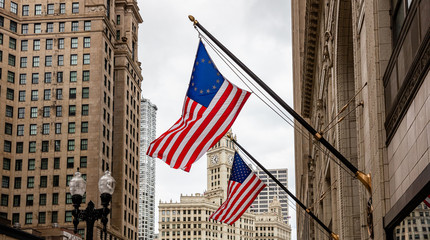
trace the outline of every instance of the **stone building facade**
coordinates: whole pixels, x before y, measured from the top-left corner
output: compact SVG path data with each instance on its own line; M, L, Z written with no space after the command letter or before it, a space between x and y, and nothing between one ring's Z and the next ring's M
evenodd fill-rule
M261 240L266 239L287 240L291 240L291 228L288 224L284 222L282 216L281 205L277 198L269 200L270 207L267 212L261 213L254 213L249 209L243 214L241 218L232 225L225 224L209 219L227 197L227 188L235 150L233 142L226 137L224 137L207 152L207 191L203 194L198 193L194 195L188 196L181 195L180 202L159 202L159 240L213 240L217 239L234 240L252 240L257 239Z
M408 235L401 237L397 232L398 226L420 206L425 197L430 194L430 159L429 155L430 135L430 73L430 2L423 0L378 0L374 1L360 0L347 1L339 0L293 0L292 5L294 108L301 115L355 166L364 173L371 173L371 193L332 155L312 136L297 130L295 136L296 178L296 194L323 222L343 239L411 239ZM326 234L311 220L297 213L298 239L327 239ZM416 221L430 221L427 217L418 215Z
M48 229L54 225L63 228L72 228L72 204L68 183L78 167L87 181L86 204L91 199L97 207L101 207L98 180L108 168L117 182L117 187L113 195L111 215L108 226L108 235L114 239L137 239L138 198L139 126L140 87L142 79L140 64L137 57L138 26L142 21L136 2L131 0L54 1L16 0L0 0L0 175L2 179L0 213L1 217L12 220L13 224L20 224L21 228ZM84 234L85 223L79 223L79 232ZM100 224L94 236L99 236Z

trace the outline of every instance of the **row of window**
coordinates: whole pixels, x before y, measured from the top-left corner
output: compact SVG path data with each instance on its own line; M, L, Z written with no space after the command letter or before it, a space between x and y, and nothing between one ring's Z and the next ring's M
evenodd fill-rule
M47 4L46 9L46 14L51 15L55 14L55 5L53 4ZM42 15L42 5L40 4L35 4L34 7L34 15L37 16ZM13 14L18 14L18 4L12 1L11 0L10 7L10 12L15 13ZM30 5L22 5L22 13L21 11L22 16L29 16L30 10ZM58 12L60 14L65 14L66 12L66 3L59 3ZM72 2L72 13L79 13L79 2ZM4 0L0 0L0 8L4 8Z
M40 79L40 75L43 75L44 79L43 82L46 83L50 83L52 82L53 74L52 72L45 72L44 74L36 73L32 73L31 76L31 83L34 84L38 84ZM78 71L70 71L69 74L69 81L72 82L77 82L78 80ZM7 82L11 83L15 83L15 72L11 71L7 71ZM24 86L27 82L27 74L25 73L21 73L23 74L19 74L19 84ZM90 80L90 72L89 70L85 70L83 71L82 72L82 81L85 82ZM56 81L61 84L64 80L64 76L63 72L57 72L56 75ZM1 67L0 69L0 80L1 78Z
M49 135L50 133L50 129L51 123L44 123L43 122L42 127L38 132L38 127L37 124L30 124L29 127L29 135L37 135L37 133L40 132L44 135ZM18 124L17 127L17 136L24 136L25 132L25 125L23 124ZM68 134L72 134L76 132L76 123L74 122L69 122L68 125ZM12 131L13 125L10 123L5 123L5 134L8 135L12 135ZM84 121L86 122L81 122L81 133L88 133L88 122ZM55 134L61 134L62 127L62 123L55 123Z
M47 216L46 212L38 212L37 216L39 225L40 224L47 224L46 220ZM32 212L28 212L26 213L25 214L25 224L32 224L33 222L33 214ZM51 214L51 223L58 223L58 211L53 211L49 214ZM72 211L65 211L65 222L72 222ZM12 223L19 223L20 221L20 214L18 213L13 213L12 216Z
M81 107L81 116L88 116L89 114L89 105L84 103ZM30 118L37 118L38 116L38 111L39 113L38 107L30 107ZM50 117L50 106L45 106L41 109L42 113L42 117ZM59 106L55 106L55 116L58 117L62 117L63 115L63 108L60 104ZM14 111L12 106L6 105L6 117L13 117L13 113ZM18 108L18 119L24 119L25 117L25 107L22 107ZM75 116L76 114L76 105L69 105L69 109L68 116ZM59 90L62 90L57 88L57 93L59 93L58 89ZM110 118L110 114L108 117Z
M79 46L79 38L75 37L74 38L70 38L70 47L73 49L77 49ZM41 39L37 39L33 40L33 45L32 50L37 51L41 50ZM45 49L48 50L53 50L54 43L54 39L46 39L45 42ZM14 37L9 37L9 48L15 50L17 49L17 41ZM91 46L91 37L83 37L82 39L84 48L90 48ZM21 51L27 51L29 48L29 40L21 40ZM58 40L57 38L57 43L58 49L64 49L65 47L65 38L59 38Z
M43 170L48 170L49 163L49 159L47 158L41 158L40 165L40 169ZM31 171L36 169L36 159L28 159L27 168L27 170ZM3 170L10 170L11 168L11 159L7 158L3 158ZM16 159L15 162L15 171L22 171L23 167L23 160L21 159ZM80 168L86 168L87 166L87 156L81 156L80 158L80 162L79 164ZM53 169L60 169L61 159L62 158L56 157L53 160ZM74 157L67 157L67 168L74 168ZM69 181L66 181L66 186L68 182Z
M18 98L19 102L25 102L26 100L26 90L20 90L18 93ZM6 95L6 99L14 101L14 90L10 88L7 88ZM31 90L31 101L38 101L39 99L39 90ZM82 99L88 99L89 97L89 89L88 87L84 87L83 89L82 87ZM70 88L69 91L69 99L76 99L76 88ZM44 92L44 100L50 100L51 98L51 89L45 89ZM57 89L56 90L56 99L60 100L63 99L63 92L61 88ZM47 107L43 107L44 111L44 117L50 117L50 108L52 107L45 106ZM76 116L76 108L74 107L74 111L70 111L69 110L69 116ZM32 107L32 109L35 108L35 116L32 116L32 118L37 117L37 107ZM59 109L62 110L62 106L56 106L57 110ZM56 117L62 116L62 114L58 115L57 113ZM72 106L76 106L74 105L69 105ZM70 112L73 114L71 115Z
M28 144L28 152L31 153L36 153L37 147L37 145L36 141L29 141ZM71 139L67 140L67 151L74 151L75 149L75 139ZM4 152L8 152L11 153L12 151L12 142L5 139L4 144ZM16 153L20 154L24 152L24 142L16 142ZM41 150L41 152L49 152L50 141L42 141ZM88 150L88 139L81 139L80 142L80 150ZM59 152L63 150L63 148L61 148L61 140L55 140L54 143L54 151Z
M39 188L47 188L48 186L48 176L40 176ZM27 179L27 189L30 189L35 187L35 177L33 176L28 176ZM13 188L16 189L21 189L22 187L22 177L15 177L14 180L14 184ZM9 188L10 182L10 177L6 176L2 176L2 188ZM59 187L60 185L60 180L59 175L53 175L52 187ZM67 175L66 178L66 185L67 187L69 183L72 175ZM15 204L12 206L17 207ZM0 205L3 206L8 206L6 205Z
M49 33L53 33L55 28L56 23L52 22L47 22L46 24L44 23L25 24L21 24L21 34L29 34L29 32L36 33L34 34L43 33L42 29L46 30L43 32ZM10 19L9 24L9 30L16 33L18 32L18 23ZM70 31L74 32L80 30L79 25L79 21L72 21L70 25ZM58 32L65 32L66 30L66 22L58 22ZM91 21L84 21L84 25L83 30L86 31L91 31ZM4 28L4 17L0 15L0 26ZM33 26L32 30L29 30L29 26ZM42 28L42 24L47 26L43 28Z
M74 66L78 65L78 54L71 54L70 57L70 66ZM44 66L49 67L53 66L53 57L52 55L48 55L46 56L45 57L45 61ZM8 59L8 63L11 67L16 65L16 59L15 55L11 54L9 54ZM40 65L40 56L33 56L32 59L32 67L39 67ZM21 57L20 60L20 67L22 68L26 68L28 62L27 57ZM81 62L85 65L89 65L90 63L90 54L83 54L83 62ZM64 66L64 55L58 55L57 58L57 66Z

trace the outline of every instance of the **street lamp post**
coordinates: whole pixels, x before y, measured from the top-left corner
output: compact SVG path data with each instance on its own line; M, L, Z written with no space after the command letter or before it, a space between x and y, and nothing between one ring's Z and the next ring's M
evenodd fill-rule
M101 203L104 208L96 209L92 201L89 202L85 210L80 210L79 208L86 190L86 182L81 176L81 174L78 169L74 176L70 181L69 185L72 196L72 200L74 208L72 214L74 218L73 220L74 228L74 232L77 233L77 228L80 221L85 221L87 226L86 237L87 240L93 240L93 230L95 221L101 219L103 226L103 231L105 234L105 240L106 238L106 228L108 220L107 216L110 212L109 206L115 186L115 181L110 172L106 171L104 175L100 179L98 185L100 193Z

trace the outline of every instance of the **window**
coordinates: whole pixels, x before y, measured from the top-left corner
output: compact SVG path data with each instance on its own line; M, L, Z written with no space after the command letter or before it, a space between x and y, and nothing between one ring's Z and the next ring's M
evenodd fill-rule
M60 167L60 158L54 158L54 169L59 169Z
M8 82L13 83L14 83L15 79L15 73L10 71L8 71L7 80Z
M19 102L24 102L25 100L25 92L26 94L25 90L21 90L20 92L19 90Z
M81 158L80 156L80 168L86 168L87 166L87 157L86 156L82 156Z
M10 100L14 100L14 90L9 88L7 88L6 99Z
M72 5L72 13L79 13L79 2L73 2Z
M61 151L61 140L55 140L54 145L55 143L54 147L54 151L58 152Z
M75 116L76 114L76 105L70 105L69 108L69 116Z
M17 128L17 136L24 136L24 125L18 125Z
M29 153L35 153L36 151L36 142L35 141L31 141L30 143L29 141Z
M62 89L60 88L58 89L56 89L56 98L57 100L61 100L63 98L62 95Z
M62 124L60 123L55 123L55 133L57 134L61 134L61 128Z
M41 33L41 23L35 23L34 26L34 33Z
M35 159L29 159L28 162L28 170L35 170Z
M72 211L66 211L65 214L65 222L72 222Z
M69 91L69 99L76 99L76 88L70 88Z
M15 177L14 184L14 189L21 189L22 179L21 177Z
M28 178L27 176L27 188L34 188L34 178L33 176L29 176ZM31 206L33 205L29 205L27 206Z
M59 185L59 175L54 175L53 178L53 187L58 187Z
M81 139L81 150L88 150L88 139Z
M91 38L89 37L84 37L84 48L89 48L91 45Z
M45 152L49 152L49 141L42 141L42 150L40 151Z
M18 119L22 119L25 118L25 108L18 108Z
M45 66L50 67L48 66L52 66L52 56L50 55L46 56L45 57Z
M89 81L90 79L90 71L88 70L84 71L83 70L82 77L82 81Z
M42 158L41 161L41 170L47 170L48 168L48 158Z
M38 111L37 107L31 107L31 113L30 117L33 118L37 118L38 112Z
M33 101L37 101L38 99L38 90L32 90L31 95L31 100Z
M77 65L77 61L78 57L77 54L72 54L70 58L70 65Z
M2 176L2 188L9 188L10 178L11 177L6 176Z
M26 206L33 206L34 197L33 194L27 194L26 197ZM34 177L30 177L28 178L33 178L34 181Z
M21 85L25 85L26 83L26 74L20 74L19 84Z
M3 161L3 170L10 170L10 161L12 161L8 158L4 158Z
M88 116L89 114L89 106L88 104L84 104L83 106L82 104L82 113L81 111L82 116Z
M3 27L4 25L4 17L2 16L0 16L0 26ZM4 0L0 0L0 4L2 1Z
M70 122L69 124L68 122L68 133L75 133L75 123L74 122Z
M66 8L65 3L60 3L60 14L65 14L65 12Z
M4 0L0 0L0 8L4 8Z
M78 31L79 29L79 22L77 21L73 21L71 27L71 31Z
M91 21L84 21L84 30L86 31L90 31L91 29Z
M35 7L35 15L41 15L42 13L42 8L41 4L36 4Z
M50 125L49 123L46 123L42 124L42 134L45 135L49 135L50 131Z
M23 51L27 51L28 49L28 40L22 40L21 43L21 50Z
M10 135L12 135L12 128L13 128L12 124L8 123L5 123L5 134Z
M5 194L1 194L1 203L0 205L3 206L8 206L8 196L10 195Z
M51 89L45 89L44 92L44 100L50 100L51 98Z
M50 72L45 72L44 81L44 83L51 83L52 79L52 73Z
M119 25L120 25L120 19L121 19L119 14L118 16L117 14L116 24Z
M81 132L84 133L88 133L88 122L82 122L81 125Z
M83 54L83 64L90 64L90 54Z
M39 82L39 73L33 73L32 76L32 84L38 84ZM36 89L35 91L37 91Z
M25 224L32 224L33 214L31 213L26 213L25 216Z
M10 20L10 30L16 33L17 31L17 23L14 21Z
M21 27L21 33L24 34L28 34L28 24L22 24ZM26 39L25 41L27 41Z
M120 30L117 30L116 33L116 40L120 40Z
M9 39L9 48L14 49L12 50L16 50L16 39L11 37Z
M64 64L64 56L62 55L58 55L58 59L57 63L58 61L57 65L59 66L63 66ZM62 78L62 71L61 73L61 80Z
M6 109L5 116L8 117L13 117L13 107L8 105L6 105Z
M77 72L75 71L71 71L70 74L70 82L76 82L77 80Z
M45 194L40 194L39 197L39 205L43 205L42 206L46 205L47 199L47 195Z
M68 204L72 204L72 197L71 193L66 193L66 199L65 203Z
M47 186L47 176L40 176L40 187L42 188L46 188Z
M22 8L22 15L24 16L28 16L29 14L29 5L23 5Z
M67 168L74 168L74 157L68 157L67 160Z
M55 25L51 22L49 22L48 21L47 26L46 32L51 33L53 32L54 26L52 25Z
M71 48L73 49L78 48L78 38L71 38Z
M20 205L20 197L22 196L18 195L14 195L13 202L13 207L19 207Z
M57 72L57 82L59 83L63 82L63 72Z
M62 115L62 106L56 106L56 117L61 117Z
M65 22L60 22L59 25L59 32L65 32Z
M68 140L68 151L74 151L75 149L75 140Z
M27 66L27 57L21 57L20 60L20 67L22 68L26 68Z
M16 58L14 55L10 54L8 56L8 64L11 66L15 66L15 62Z
M17 142L16 145L16 153L23 153L24 149L23 144L23 142Z
M13 2L11 2L10 9L11 12L15 14L17 14L18 7L17 3Z
M22 159L17 159L15 162L15 171L21 171L22 169Z
M33 67L39 67L40 63L40 57L38 56L33 56Z
M4 143L4 152L9 152L9 153L11 152L12 144L10 141L5 140Z
M33 40L33 50L37 51L40 50L40 41L38 38L37 40Z
M64 38L59 38L58 41L58 49L64 49Z
M82 98L89 98L89 88L88 87L84 87L83 89L82 87Z
M37 133L37 124L30 124L30 135L36 135Z
M48 4L47 7L47 14L51 15L54 14L54 4Z
M52 198L52 204L54 205L58 205L59 194L57 193L53 193Z
M53 48L53 39L46 39L46 50L52 50Z

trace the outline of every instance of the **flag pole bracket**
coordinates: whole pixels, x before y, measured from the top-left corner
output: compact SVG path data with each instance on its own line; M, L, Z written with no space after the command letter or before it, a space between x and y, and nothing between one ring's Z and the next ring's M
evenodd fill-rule
M370 194L371 192L371 177L370 173L368 174L366 174L360 171L357 171L355 174L356 178L360 180L368 191Z
M331 233L331 237L336 240L339 240L339 235L335 234L336 233Z

